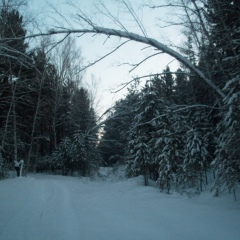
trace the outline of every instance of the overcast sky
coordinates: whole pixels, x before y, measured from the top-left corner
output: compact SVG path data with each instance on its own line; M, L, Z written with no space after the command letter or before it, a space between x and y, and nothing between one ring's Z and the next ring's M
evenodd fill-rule
M171 70L176 70L178 63L165 55L160 55L150 59L130 73L132 67L125 63L138 63L149 55L150 51L154 53L153 49L144 49L145 45L133 42L132 41L115 52L110 56L88 69L84 77L85 81L89 82L93 75L99 88L98 95L101 101L99 108L101 112L108 107L110 107L114 101L120 98L126 91L126 89L116 94L110 92L115 89L121 84L129 81L134 77L160 72L171 62L170 66ZM129 0L139 18L143 23L149 37L154 38L161 42L168 44L170 40L175 45L181 44L178 28L174 27L169 29L165 28L160 28L159 25L165 24L157 19L168 21L174 16L168 13L166 9L154 10L150 10L147 8L137 7L146 2L150 1L138 0ZM78 39L77 43L80 47L85 63L91 62L96 60L105 54L111 51L117 46L125 40L112 37L106 41L106 36L97 36L87 35ZM51 22L54 26L58 24L53 19L54 13L49 5L55 6L66 19L71 19L69 15L78 13L75 8L72 8L65 4L65 1L53 0L31 0L28 5L33 11L38 13L38 19L44 24ZM131 31L142 35L138 27L129 14L124 13L123 9L116 1L106 0L105 4L113 16L118 16L122 23ZM117 27L101 14L97 14L96 3L99 1L81 0L75 0L74 2L82 11L87 12L91 19L97 19L98 24L113 28ZM55 16L54 18L66 25L66 21ZM75 28L80 27L77 23L73 23Z

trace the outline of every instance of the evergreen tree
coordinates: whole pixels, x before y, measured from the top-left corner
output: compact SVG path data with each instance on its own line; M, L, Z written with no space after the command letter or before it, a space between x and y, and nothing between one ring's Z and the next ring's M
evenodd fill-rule
M116 102L105 123L103 134L99 147L100 154L105 164L109 165L113 164L117 162L124 162L125 152L127 144L127 137L132 121L135 116L135 107L139 100L139 94L137 89L139 83L135 82L128 88L128 92L124 99L122 99Z
M192 102L192 97L191 93L192 93L189 82L188 80L187 82L187 78L184 72L183 72L179 67L176 72L175 82L176 84L174 87L174 102L177 104L181 105L186 104L190 104L188 103Z
M166 108L162 108L162 117L158 119L157 129L152 140L152 154L155 160L158 165L158 177L157 182L162 191L166 187L168 194L172 189L176 189L178 184L177 179L177 173L179 172L179 168L182 164L184 155L183 157L184 138L186 130L185 120L183 116L169 112Z
M184 138L183 149L183 161L179 169L178 174L178 180L181 185L184 189L190 188L188 194L199 193L203 191L203 187L208 183L207 178L207 174L212 158L210 154L211 146L212 143L211 138L212 127L209 123L207 112L203 110L201 111L197 110L192 110L188 112L188 117L186 120L186 130Z
M216 155L214 165L217 171L216 181L215 186L215 195L218 195L226 186L230 193L231 192L234 193L235 199L236 197L235 192L237 187L240 180L240 152L239 148L240 140L240 130L239 126L240 120L239 115L240 117L240 93L239 89L240 83L240 75L230 81L226 85L225 90L229 93L224 102L226 106L226 110L222 114L224 115L222 116L223 120L218 124L218 129L219 135L217 139L217 144Z
M145 185L148 185L148 181L151 174L151 168L154 173L155 169L152 167L154 164L150 151L150 142L152 135L155 130L156 123L154 119L159 115L158 108L158 98L151 84L147 83L142 91L138 102L135 107L135 116L132 123L131 129L129 130L128 145L127 153L129 173L131 175L137 175L141 174L144 175L144 181Z
M23 21L23 17L18 10L12 10L7 6L2 8L1 7L0 18L0 27L1 49L1 53L0 72L4 74L5 78L10 75L18 76L19 72L23 67L27 65L27 57L26 53L27 45L24 38L26 34L26 30L24 28Z
M212 74L214 81L223 88L228 81L235 75L237 74L236 69L239 69L240 65L239 60L240 48L239 44L240 32L240 19L239 14L240 2L237 0L232 1L212 0L207 0L207 17L210 27L210 38L209 45L207 49L208 55L211 60Z
M89 95L86 89L82 88L78 89L77 87L74 91L71 101L71 116L73 128L73 130L77 130L86 133L90 128L94 126L95 122L95 117L91 107L90 98L89 100Z
M161 77L157 76L152 79L152 83L155 89L155 90L158 94L158 96L169 101L172 100L174 87L174 79L173 77L170 69L168 65L165 70L164 68L162 75L160 76Z
M239 59L240 53L240 46L239 42L240 34L240 19L239 15L240 3L239 1L208 0L206 15L210 26L210 39L207 51L207 55L210 60L211 71L212 77L216 83L225 91L226 96L222 104L224 107L222 111L218 111L217 139L216 143L217 147L214 164L217 172L215 187L216 191L217 196L226 185L230 192L235 192L235 189L240 178L239 175L239 161L240 157L238 147L240 136L238 129L239 121L239 87L240 63Z
M111 114L110 115L105 123L103 135L100 143L99 150L104 163L107 165L115 164L116 162L120 162L124 154L124 139L122 138L123 134L122 124L123 120L120 118L122 118L124 113L120 114L117 110ZM118 104L117 102L116 105Z
M23 101L22 96L25 91L21 87L30 75L29 71L31 63L29 56L26 53L27 45L24 38L26 34L26 31L24 27L23 18L18 10L12 8L9 2L1 7L0 14L0 43L1 41L0 52L0 104L1 113L0 122L0 133L1 145L4 150L4 156L7 161L17 160L19 152L18 150L23 148L24 144L21 138L21 133L19 129L21 125L19 111L19 106ZM20 152L20 156L23 156L23 152Z

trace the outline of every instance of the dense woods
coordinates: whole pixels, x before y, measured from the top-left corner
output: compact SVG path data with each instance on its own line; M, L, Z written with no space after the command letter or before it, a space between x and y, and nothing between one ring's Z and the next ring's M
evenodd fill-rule
M122 37L154 46L176 58L181 63L176 71L168 67L142 80L136 78L128 88L128 93L111 108L102 125L97 122L97 115L93 107L89 93L81 84L84 75L82 71L82 57L76 54L76 44L71 36L53 49L48 44L48 40L45 36L36 47L28 46L26 39L27 31L23 23L23 17L19 11L9 6L1 5L0 26L0 134L2 154L3 158L0 163L0 173L3 178L15 159L25 159L27 171L50 171L54 173L60 170L62 174L72 174L77 171L81 175L89 175L92 169L102 165L108 166L118 163L127 164L128 176L143 175L147 186L150 179L156 181L160 189L169 193L173 191L185 192L189 195L197 194L204 190L210 179L214 179L213 194L217 196L225 189L234 194L240 180L240 59L240 2L236 0L232 1L218 0L174 0L171 4L147 6L155 11L163 7L176 9L180 17L178 24L184 28L185 44L179 48L177 53L145 37L139 37L128 32L110 30L98 27L83 15L82 19L90 25L91 29L79 31ZM58 31L51 30L48 35L57 34ZM75 32L63 30L69 34Z
M90 131L95 124L96 120L96 116L90 100L90 96L88 90L83 87L81 83L83 76L81 69L82 57L76 52L79 52L73 39L69 38L59 47L50 52L49 38L42 38L39 44L33 47L28 46L24 38L27 31L25 28L23 18L18 10L13 8L16 5L11 5L12 1L9 1L8 5L2 5L0 22L1 26L0 65L0 135L3 161L1 158L0 169L1 177L5 177L8 168L12 168L14 160L25 159L25 171L50 171L55 172L58 168L64 174L70 174L70 171L80 171L84 175L87 171L91 162L95 161L94 150L96 146L97 137L95 132ZM90 134L91 138L87 135Z
M155 180L161 189L167 192L176 190L190 195L202 192L210 180L214 179L214 184L212 188L213 194L217 195L225 189L234 194L235 190L239 183L240 177L239 132L239 122L240 44L240 1L208 0L210 1L173 1L166 7L178 9L181 13L186 41L184 48L180 48L181 54L206 76L220 91L206 83L190 69L182 64L175 73L168 67L161 73L149 78L144 86L140 86L138 80L130 87L127 95L116 104L105 127L105 134L100 145L105 161L111 164L114 159L127 163L129 176L144 175L146 186L149 178ZM110 139L115 140L109 145ZM165 6L153 6L156 8Z

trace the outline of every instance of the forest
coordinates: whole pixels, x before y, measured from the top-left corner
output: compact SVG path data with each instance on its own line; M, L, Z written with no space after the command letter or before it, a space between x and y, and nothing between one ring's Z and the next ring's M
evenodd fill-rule
M74 29L65 27L31 33L28 29L20 5L21 1L2 0L0 4L0 178L8 178L8 171L13 168L13 160L25 159L25 172L46 172L54 174L89 176L94 170L101 166L112 166L118 164L126 164L128 177L143 175L145 185L149 184L150 179L155 181L161 190L167 192L176 191L190 195L201 193L209 183L210 178L215 180L211 190L215 197L225 190L234 195L240 181L240 0L181 0L165 1L163 5L147 4L143 7L157 11L162 8L168 8L180 12L178 22L172 22L171 25L179 25L183 28L182 35L186 39L183 46L167 46L153 38L149 38L131 6L130 1L120 0L115 2L124 5L141 30L139 34L128 31L121 21L104 8L109 17L116 27L101 26L81 10L77 16L81 27ZM96 34L110 36L141 43L156 50L168 54L179 61L179 68L173 72L169 66L156 73L134 79L125 86L128 90L126 95L116 102L113 108L107 110L103 118L100 118L94 106L91 91L83 86L82 81L84 77L83 58L77 50L75 34ZM64 33L62 40L52 38ZM134 66L141 68L141 62Z

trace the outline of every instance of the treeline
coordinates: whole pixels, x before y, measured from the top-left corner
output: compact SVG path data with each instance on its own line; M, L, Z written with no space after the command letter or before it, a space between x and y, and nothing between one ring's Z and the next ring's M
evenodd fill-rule
M96 131L91 131L92 127L96 125L96 116L90 94L82 85L83 74L81 69L82 63L82 58L73 39L68 37L62 45L58 46L48 37L43 39L38 43L34 43L28 44L25 38L27 31L24 19L18 10L19 6L14 5L11 0L6 4L3 0L0 9L0 141L0 148L1 152L0 159L0 177L5 177L9 169L13 169L13 160L25 159L25 171L50 171L55 172L57 168L65 174L75 171L80 171L80 174L86 174L89 170L89 166L96 160L95 151L97 139Z
M240 1L207 0L207 1L175 1L167 7L181 7L184 30L187 39L181 51L184 56L221 90L225 97L221 98L216 90L204 82L191 71L183 66L173 73L168 66L162 73L148 79L144 87L140 85L138 80L128 89L128 93L122 100L118 101L109 116L104 129L104 134L100 146L102 157L109 165L119 161L127 163L129 176L143 175L147 186L149 178L155 180L160 188L168 193L172 191L187 192L189 195L199 193L204 190L209 181L209 177L214 178L213 193L218 196L225 188L234 195L240 179L240 74Z

